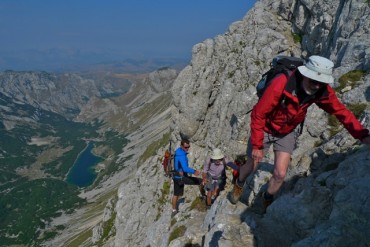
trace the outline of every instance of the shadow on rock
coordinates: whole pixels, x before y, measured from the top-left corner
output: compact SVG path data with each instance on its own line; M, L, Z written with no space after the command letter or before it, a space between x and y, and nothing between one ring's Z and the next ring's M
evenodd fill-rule
M250 227L254 237L254 246L262 247L287 246L299 243L303 246L315 246L306 243L315 243L320 240L320 237L326 227L332 227L332 229L337 229L334 227L356 227L356 222L352 222L351 217L343 224L343 216L350 212L359 218L363 217L363 210L357 211L355 209L358 204L355 200L359 197L356 193L347 193L347 191L357 191L360 187L368 188L365 182L362 183L355 177L367 172L354 172L355 168L362 171L366 171L366 166L357 164L356 166L352 164L356 159L347 158L350 156L358 157L356 162L364 162L365 158L361 158L361 149L357 149L353 147L342 153L326 153L321 148L317 148L315 152L310 155L311 161L307 171L296 175L286 179L279 193L275 196L274 201L267 209L266 213L263 212L262 200L261 193L266 190L268 179L262 185L261 177L257 179L259 171L252 177L249 184L245 186L246 191L244 195L248 198L248 208L240 215L240 219ZM337 242L344 241L351 243L351 239L344 240L339 236ZM342 195L351 196L352 200L346 200ZM334 207L341 203L346 206ZM335 241L329 238L324 241ZM358 194L367 193L369 192L362 192ZM337 184L339 180L342 184ZM362 238L361 234L357 234Z

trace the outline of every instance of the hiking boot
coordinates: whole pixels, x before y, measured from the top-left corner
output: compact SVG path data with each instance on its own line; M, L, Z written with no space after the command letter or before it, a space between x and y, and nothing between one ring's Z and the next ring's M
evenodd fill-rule
M236 183L234 185L232 192L230 193L229 200L232 204L236 204L240 199L241 196L243 192L243 186L240 186L237 180Z
M266 213L267 207L271 205L273 201L273 196L268 194L267 196L265 191L264 193L263 191L262 198L262 204L264 213Z
M172 218L179 212L176 210L172 210L171 217Z

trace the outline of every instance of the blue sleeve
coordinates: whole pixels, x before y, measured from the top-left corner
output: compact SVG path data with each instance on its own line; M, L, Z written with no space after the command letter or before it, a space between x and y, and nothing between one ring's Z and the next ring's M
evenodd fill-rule
M187 173L194 174L195 172L195 170L194 169L189 167L188 162L188 161L185 157L184 155L182 159L180 157L180 161L182 168L182 170Z
M182 170L184 171L182 172L193 174L195 173L195 169L189 167L188 165L188 161L186 156L184 155L179 157L178 162L180 162Z

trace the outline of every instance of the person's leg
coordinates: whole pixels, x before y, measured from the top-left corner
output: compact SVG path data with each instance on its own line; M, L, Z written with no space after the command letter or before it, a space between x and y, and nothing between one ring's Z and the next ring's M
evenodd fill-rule
M213 192L209 190L208 192L207 190L207 195L206 204L207 206L211 206L212 202L211 200L212 198L212 194Z
M249 139L247 149L247 159L244 164L241 165L239 169L239 176L237 180L236 179L237 184L239 181L239 185L244 185L244 183L247 178L251 173L256 171L258 167L258 163L254 161L252 157L252 153L253 147L252 149L251 139ZM264 133L264 142L263 140L264 146L264 156L269 150L272 142L270 141L271 136L270 134Z
M211 200L211 204L215 198L215 196L217 193L217 192L219 189L218 181L217 180L213 180L212 187Z
M218 197L220 192L220 188L218 187L217 187L214 192L213 195L213 200L214 200Z
M247 178L251 173L257 169L257 165L251 157L247 159L246 163L240 166L239 175L239 176L236 180L232 191L229 197L229 201L233 204L235 204L239 201L242 194L244 185Z
M202 179L197 177L183 177L184 184L189 185L201 185L202 181Z
M202 179L197 177L183 177L184 184L189 185L198 185L201 196L205 196L204 187L202 184Z
M268 188L267 191L270 195L274 195L278 192L282 185L284 181L290 161L291 157L291 154L286 152L276 151L275 153L274 170L273 175L270 180L268 184Z
M172 200L172 208L173 210L177 210L177 204L178 196L173 195Z
M247 178L251 173L257 169L257 165L253 158L249 157L246 162L246 163L240 166L239 176L236 182L239 186L242 186Z
M263 193L263 206L265 210L273 201L274 197L280 189L284 181L291 159L291 155L296 145L296 134L294 132L282 137L276 137L274 144L274 170L273 175L269 181L267 191Z
M201 183L199 186L200 194L201 194L201 198L204 199L206 196L205 186Z
M252 157L252 149L251 139L249 138L247 149L247 157L248 157L245 163L240 166L238 179L236 179L233 189L232 193L230 195L229 200L232 204L236 204L239 200L243 192L243 188L246 180L249 175L257 170L258 164ZM269 150L271 143L270 139L269 141L270 135L266 133L264 135L264 155Z
M211 181L209 175L207 181L207 182L204 187L206 192L206 206L210 206L211 205L212 189L213 191L212 183L212 179Z
M201 197L204 198L206 195L204 185L202 185L202 181L200 178L199 184L199 188Z
M219 179L215 182L215 186L214 191L212 195L212 201L214 201L219 195L222 190L224 190L224 189L226 185L226 181L223 179Z
M276 139L274 143L274 170L273 175L269 182L267 191L269 195L274 195L278 192L282 185L284 181L287 171L291 159L291 155L296 147L296 133L292 132L282 137Z
M184 189L184 184L179 184L179 180L174 179L173 181L174 185L174 194L173 194L171 202L172 202L172 212L175 213L177 212L177 205L178 197L183 195Z
M274 195L278 192L282 185L284 181L289 164L291 156L291 154L286 152L276 151L275 152L274 170L273 175L269 181L267 191L262 194L262 202L264 211L266 211L267 207L272 204L272 203L274 199Z
M257 166L252 158L248 158L245 164L241 165L240 168L239 172L239 176L236 180L232 191L230 195L229 196L229 200L232 204L236 204L239 201L242 194L244 185L247 178Z

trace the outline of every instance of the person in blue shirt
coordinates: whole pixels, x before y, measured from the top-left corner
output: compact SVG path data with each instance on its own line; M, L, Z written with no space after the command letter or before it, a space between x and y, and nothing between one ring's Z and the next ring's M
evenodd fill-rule
M200 175L201 171L189 167L188 160L188 151L190 147L190 141L186 139L182 139L179 148L175 151L174 160L174 169L176 173L173 177L174 191L172 199L172 217L178 212L177 207L178 196L183 196L185 184L188 185L199 185L200 190L202 195L205 193L201 185L202 183L202 178L192 177L187 174L192 174L196 176Z

